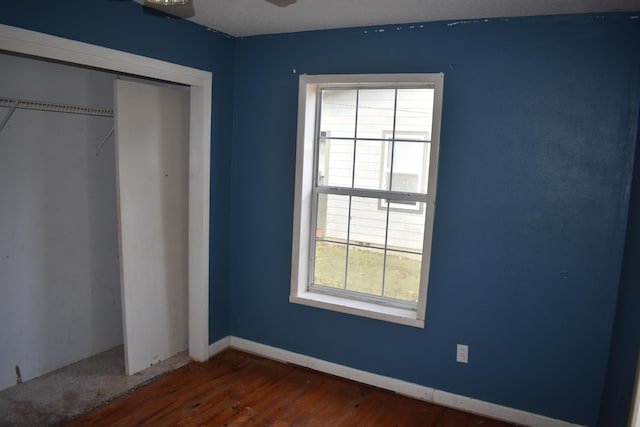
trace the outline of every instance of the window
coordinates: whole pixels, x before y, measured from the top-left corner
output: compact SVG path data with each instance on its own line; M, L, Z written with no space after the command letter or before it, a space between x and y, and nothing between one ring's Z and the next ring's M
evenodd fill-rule
M431 142L427 132L422 132L410 134L405 134L396 131L394 138L394 132L385 132L385 137L390 143L385 144L383 165L384 163L384 170L381 176L383 188L389 188L392 181L395 190L418 193L424 188L428 174L430 161L429 156L428 144L402 144L402 142L409 142L416 141ZM391 209L402 209L421 212L419 203L415 201L397 201L391 203ZM387 202L385 198L380 204L379 209L387 209Z
M396 75L350 75L300 76L294 224L293 237L291 302L303 304L420 327L424 324L434 212L443 74L400 74Z

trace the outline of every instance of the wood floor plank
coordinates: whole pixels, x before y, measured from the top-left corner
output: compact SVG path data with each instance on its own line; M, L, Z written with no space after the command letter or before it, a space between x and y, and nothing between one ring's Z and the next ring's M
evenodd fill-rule
M494 420L435 405L362 384L303 368L277 362L231 349L223 352L204 363L192 363L68 423L67 427L96 426L132 426L136 425L171 426L218 426L223 427L250 426L291 427L296 426L317 427L380 426L460 427L464 426L505 427L513 424Z

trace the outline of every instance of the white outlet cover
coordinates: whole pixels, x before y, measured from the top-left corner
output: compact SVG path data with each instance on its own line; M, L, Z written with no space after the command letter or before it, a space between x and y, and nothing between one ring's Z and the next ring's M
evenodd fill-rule
M457 343L456 361L460 363L468 363L468 345L458 344Z

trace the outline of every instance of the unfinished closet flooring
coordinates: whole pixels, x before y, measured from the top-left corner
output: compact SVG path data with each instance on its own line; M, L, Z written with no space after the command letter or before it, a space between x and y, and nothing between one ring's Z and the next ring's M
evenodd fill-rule
M88 426L127 426L140 425L161 426L257 426L261 427L310 426L327 427L355 426L486 427L505 427L511 424L482 417L428 403L369 386L303 368L277 362L231 349L223 352L204 363L191 363L111 403L72 421L67 427Z
M158 379L160 375L183 366L191 361L186 351L131 376L125 375L124 348L120 346L16 386L0 391L0 426L49 426L62 424L73 418L107 402L141 385Z

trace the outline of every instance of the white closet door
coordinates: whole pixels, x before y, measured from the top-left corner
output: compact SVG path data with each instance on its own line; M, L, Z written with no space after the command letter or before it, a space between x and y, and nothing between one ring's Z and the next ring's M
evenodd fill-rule
M188 348L188 159L189 129L189 93L148 84L115 80L116 168L118 197L121 279L126 367L127 375L135 373Z

